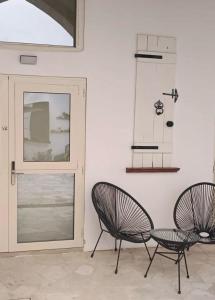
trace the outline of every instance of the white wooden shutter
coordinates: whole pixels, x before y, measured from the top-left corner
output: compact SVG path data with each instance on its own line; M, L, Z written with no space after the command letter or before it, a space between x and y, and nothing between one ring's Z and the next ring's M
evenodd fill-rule
M174 122L174 97L167 95L163 95L163 93L172 94L172 90L175 89L176 46L176 38L138 34L137 39L136 66L136 91L135 114L133 156L133 167L171 167L172 139L172 134L174 126L170 127L166 126L168 121ZM159 99L163 104L163 114L157 115L154 105Z

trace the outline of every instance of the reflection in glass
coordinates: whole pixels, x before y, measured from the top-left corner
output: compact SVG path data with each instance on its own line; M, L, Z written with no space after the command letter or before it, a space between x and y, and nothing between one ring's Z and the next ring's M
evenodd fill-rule
M38 242L49 241L70 240L74 240L74 178L75 180L74 174L18 174L18 191L17 228L17 243Z
M64 46L68 46L75 47L76 19L76 0L53 1L45 0L30 1L20 0L5 0L0 2L0 41L18 43L23 43Z
M70 161L70 94L37 93L25 92L24 95L24 158L23 156L24 161L36 161L40 162L44 161L46 162L53 161L57 162L62 161Z

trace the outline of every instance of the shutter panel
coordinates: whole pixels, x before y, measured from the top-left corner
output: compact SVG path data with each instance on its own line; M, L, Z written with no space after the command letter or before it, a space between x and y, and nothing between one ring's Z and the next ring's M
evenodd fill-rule
M133 149L133 167L171 167L172 140L174 121L174 100L171 96L162 94L171 94L173 89L175 89L175 79L176 57L175 49L176 47L176 38L155 36L149 36L141 34L137 37L136 69L136 88L135 111L134 138L134 146L143 146L144 148ZM156 114L155 103L161 100L163 107L163 114Z

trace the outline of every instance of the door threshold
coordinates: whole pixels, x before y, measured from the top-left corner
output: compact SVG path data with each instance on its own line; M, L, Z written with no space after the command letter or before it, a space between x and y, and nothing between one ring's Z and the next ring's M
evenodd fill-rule
M83 247L78 247L80 248L66 248L58 249L40 250L20 251L16 252L4 252L0 253L0 258L7 257L21 257L37 255L55 254L67 254L73 252L71 253L78 252L83 252ZM15 298L14 300L16 300ZM21 300L23 300L22 298Z

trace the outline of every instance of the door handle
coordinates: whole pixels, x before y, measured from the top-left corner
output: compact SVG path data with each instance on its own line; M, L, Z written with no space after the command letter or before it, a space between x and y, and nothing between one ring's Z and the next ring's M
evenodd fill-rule
M15 161L12 161L11 164L11 185L15 185L16 183L16 175L19 174L25 174L21 172L16 172L15 165Z
M16 176L15 169L15 161L12 161L11 164L11 185L15 185L16 181L15 183Z
M176 103L177 100L179 96L177 89L172 89L172 93L163 93L163 95L170 96L171 96L175 103Z

